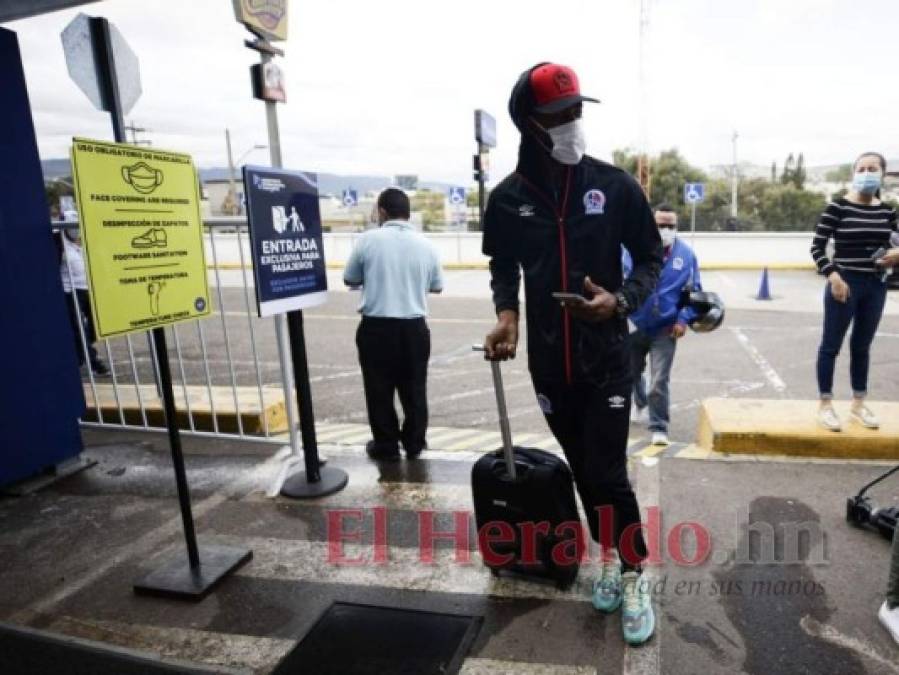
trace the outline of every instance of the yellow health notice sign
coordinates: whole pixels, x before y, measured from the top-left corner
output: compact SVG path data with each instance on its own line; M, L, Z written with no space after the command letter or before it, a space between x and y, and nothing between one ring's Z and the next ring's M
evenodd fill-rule
M96 332L101 337L109 337L207 316L211 313L196 169L189 155L130 145L77 138L73 141L72 161Z

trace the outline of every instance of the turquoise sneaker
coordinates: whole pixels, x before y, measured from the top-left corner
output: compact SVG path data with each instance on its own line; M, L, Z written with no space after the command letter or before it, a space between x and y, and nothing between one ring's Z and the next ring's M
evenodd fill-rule
M618 561L607 561L603 563L601 577L593 581L592 601L593 605L597 610L608 613L614 612L620 607L622 600L621 582L622 578L620 565Z
M633 570L622 574L622 602L623 606L622 621L623 635L626 642L631 645L639 645L649 640L655 629L655 619L651 601L651 582L647 579Z

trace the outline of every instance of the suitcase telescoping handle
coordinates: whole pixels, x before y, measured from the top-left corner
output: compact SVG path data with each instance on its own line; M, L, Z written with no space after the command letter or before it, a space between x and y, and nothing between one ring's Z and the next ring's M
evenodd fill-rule
M499 361L490 360L496 399L499 416L500 428L506 465L509 476L513 481L517 479L517 475L514 457L512 441L501 371ZM476 344L472 346L473 351L486 352L484 345Z

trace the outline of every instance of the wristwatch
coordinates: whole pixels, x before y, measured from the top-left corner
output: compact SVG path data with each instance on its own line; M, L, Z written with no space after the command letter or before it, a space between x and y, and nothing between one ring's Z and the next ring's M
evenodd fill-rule
M616 311L617 315L622 318L627 317L631 312L631 307L625 295L620 290L614 293L617 302Z

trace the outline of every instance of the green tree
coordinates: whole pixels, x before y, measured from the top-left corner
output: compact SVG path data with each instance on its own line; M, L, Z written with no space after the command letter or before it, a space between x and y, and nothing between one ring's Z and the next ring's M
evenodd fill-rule
M468 189L466 195L466 204L468 207L475 208L478 206L478 197L479 193L477 184L473 187ZM491 190L485 186L485 206Z
M798 160L791 152L784 165L783 173L778 180L776 163L772 163L772 181L765 178L741 179L738 184L739 216L739 229L755 231L812 230L826 204L822 195L804 189L806 174L804 156L800 154ZM681 231L688 232L691 226L691 208L683 202L683 185L688 182L705 182L705 200L696 206L696 231L726 231L731 211L731 185L729 180L723 179L710 180L704 172L688 163L675 148L650 159L652 174L651 196L653 205L666 200L678 211ZM612 154L615 164L633 174L637 167L637 154L628 149L619 149Z
M445 223L445 194L441 191L432 191L425 189L416 191L410 202L412 212L421 212L422 216L422 225L424 230L428 231L432 229L434 225L441 225Z
M826 201L823 195L797 188L793 183L788 185L771 186L760 195L757 210L757 216L767 231L783 231L812 230L826 205Z
M804 155L800 151L798 158L797 165L792 177L792 182L795 187L800 190L803 190L807 176L804 164Z
M684 184L691 182L708 182L708 177L702 170L689 164L676 148L662 151L658 156L649 158L651 180L650 193L651 204L666 202L676 209L682 222L689 218L689 208L683 202ZM636 176L638 154L631 149L627 148L613 151L613 164Z
M74 195L73 185L73 179L70 175L45 184L45 191L48 207L52 209L58 210L59 202L59 198L62 196Z
M794 166L794 157L793 153L790 153L785 162L782 174L781 175L781 184L785 185L793 182Z

